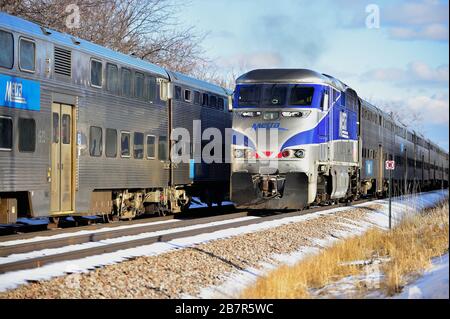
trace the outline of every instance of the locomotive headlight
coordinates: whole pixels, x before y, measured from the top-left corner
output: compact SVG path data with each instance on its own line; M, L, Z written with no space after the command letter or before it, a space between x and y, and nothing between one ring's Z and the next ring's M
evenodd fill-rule
M293 112L291 111L284 111L286 112L282 112L282 116L285 117L302 117L303 115L303 113L298 111Z
M300 158L304 158L305 154L305 150L301 149L297 150L296 150L294 154L296 156L294 157Z
M257 117L261 115L261 112L257 111L248 111L246 112L242 112L240 113L242 117Z
M243 158L245 153L244 150L240 149L235 149L234 152L234 157L237 158Z

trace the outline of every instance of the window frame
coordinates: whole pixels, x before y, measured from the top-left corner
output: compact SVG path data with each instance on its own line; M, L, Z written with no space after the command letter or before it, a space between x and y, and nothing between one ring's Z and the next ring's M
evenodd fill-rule
M183 98L184 102L188 103L192 103L193 99L192 98L192 90L188 89L184 89L183 92ZM186 98L186 93L189 93L189 97L191 98L187 99Z
M8 116L0 115L0 119L5 119L10 120L11 124L11 147L9 148L1 148L0 146L0 151L11 152L12 152L14 145L14 122L12 117Z
M104 79L103 76L103 62L99 59L95 58L91 58L90 61L90 86L96 88L103 88ZM92 62L97 62L101 64L101 85L99 86L92 83Z
M120 157L123 158L131 158L131 132L129 131L121 130L120 133L121 142L120 145ZM128 155L123 155L122 148L122 135L124 134L128 134L129 138L129 148Z
M108 158L117 158L118 152L118 147L117 143L118 139L118 130L114 128L105 128L105 157ZM108 146L107 148L108 142L107 143L108 135L108 131L115 131L116 136L115 139L115 144L116 146L115 151L115 155L113 156L109 156L108 153Z
M10 70L14 68L15 58L15 42L14 35L13 33L3 29L0 29L0 31L6 33L10 35L12 39L12 62L11 67L0 66L0 68L8 69Z
M147 134L146 136L145 134L145 154L147 159L151 160L155 160L157 156L157 142L156 144L157 139L156 135L151 134ZM154 151L154 155L153 157L149 157L148 154L148 137L153 137L154 139L153 149Z
M18 40L18 63L20 71L29 73L33 74L36 73L36 59L37 61L36 52L36 44L35 40L32 39L27 37L20 36ZM29 42L33 44L34 46L34 70L32 70L24 69L21 64L21 58L20 60L21 50L21 44L22 40L26 42Z
M102 157L103 153L103 128L99 126L91 125L89 127L89 155L92 157L98 157L96 158ZM91 129L94 128L100 128L101 134L100 155L92 155L91 150Z

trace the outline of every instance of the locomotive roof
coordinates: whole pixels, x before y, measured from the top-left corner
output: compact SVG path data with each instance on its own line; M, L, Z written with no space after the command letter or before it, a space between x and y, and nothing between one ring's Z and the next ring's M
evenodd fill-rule
M208 91L215 94L222 95L232 95L228 91L220 86L201 80L197 79L181 73L172 71L167 71L170 77L170 79L182 85L184 85L199 89Z
M104 57L130 66L138 69L150 71L162 77L167 78L167 73L164 68L158 66L147 61L112 50L85 40L79 39L67 34L45 28L50 34L45 35L40 25L18 17L1 12L0 13L0 27L6 28L18 32L37 38L57 43L73 49L82 51L98 57ZM79 44L74 43L73 39L79 42Z
M321 83L330 85L340 90L344 90L347 89L347 85L336 79L328 75L319 73L309 69L257 69L245 73L236 80L237 84L271 83Z

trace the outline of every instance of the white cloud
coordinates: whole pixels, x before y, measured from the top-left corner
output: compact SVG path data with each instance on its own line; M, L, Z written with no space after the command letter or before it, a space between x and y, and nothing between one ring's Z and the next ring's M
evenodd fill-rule
M441 24L432 24L422 27L418 28L404 27L393 27L389 29L389 34L391 38L399 39L404 40L424 40L449 41L449 31L448 26Z
M237 54L223 58L220 62L224 67L237 67L244 70L249 70L259 68L273 68L280 67L283 63L283 59L280 54L272 52L256 52L252 53L245 53Z
M395 82L400 85L415 85L413 84L422 85L443 85L441 84L447 85L449 81L449 64L439 66L435 68L431 67L427 64L421 61L413 61L407 65L405 69L397 68L380 68L371 70L365 73L360 78L367 81L384 81Z

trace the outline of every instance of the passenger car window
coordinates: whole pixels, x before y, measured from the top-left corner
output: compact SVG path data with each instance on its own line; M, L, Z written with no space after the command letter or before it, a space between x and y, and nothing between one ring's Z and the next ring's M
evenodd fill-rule
M136 72L135 75L135 97L140 98L144 98L144 76L142 73Z
M147 157L148 159L152 159L155 158L155 150L156 146L155 141L156 140L155 136L149 135L147 135L147 142L146 140L147 146Z
M30 72L34 72L35 70L35 44L33 41L25 39L21 38L23 39L20 39L19 58L19 65L21 70Z
M19 118L18 126L19 130L19 152L35 152L36 134L36 124L34 119Z
M177 100L181 100L181 87L177 86L175 86L175 99Z
M202 98L202 106L208 106L209 99L208 95L209 94L203 93Z
M90 155L93 156L98 157L102 155L102 128L94 126L90 126Z
M107 127L106 132L105 151L106 157L115 158L117 155L117 130L108 128Z
M187 102L192 102L192 92L189 90L185 90L184 93L184 100Z
M70 144L70 136L71 128L70 130L71 124L70 115L66 114L63 114L62 119L61 130L62 128L62 143L65 144Z
M154 77L147 77L148 96L148 100L151 101L155 101L156 99L156 89L157 91L156 78Z
M119 84L118 67L115 65L107 63L106 74L106 90L112 93L117 94L119 93Z
M14 39L12 34L11 33L0 30L0 67L2 67L10 69L13 67L14 61Z
M134 141L133 145L134 153L134 158L137 159L143 159L144 153L144 134L142 133L134 133Z
M218 109L224 110L224 99L222 98L218 98Z
M12 120L11 118L1 117L0 115L0 150L11 150L12 148L12 133L13 125Z
M92 86L101 87L102 85L102 63L96 60L91 60L91 84Z
M131 96L131 71L127 69L123 68L122 67L121 71L122 92L124 96Z
M130 157L130 133L126 132L122 132L121 135L121 156L124 157Z
M158 148L158 159L163 161L168 160L168 148L167 137L165 136L161 136L159 137Z
M217 100L216 96L210 96L209 102L209 106L214 107L212 108L217 108Z
M194 104L198 104L196 105L200 104L200 92L196 91L194 91Z

